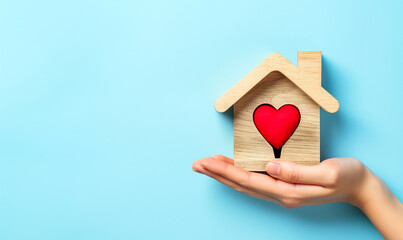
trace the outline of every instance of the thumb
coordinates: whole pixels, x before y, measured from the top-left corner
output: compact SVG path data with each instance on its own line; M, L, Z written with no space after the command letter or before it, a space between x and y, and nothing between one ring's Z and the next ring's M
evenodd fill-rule
M309 184L318 185L324 185L326 178L326 174L323 168L319 165L313 165L309 166L297 164L293 162L285 161L270 161L266 166L266 170L269 175L275 178L291 183Z

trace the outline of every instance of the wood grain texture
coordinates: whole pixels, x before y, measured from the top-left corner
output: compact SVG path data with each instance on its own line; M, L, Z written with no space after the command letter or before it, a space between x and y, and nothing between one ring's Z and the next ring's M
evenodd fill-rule
M262 62L215 102L215 109L220 112L226 111L270 73L277 70L283 74L292 82L305 93L317 104L327 111L332 113L337 111L339 107L339 102L323 88L321 86L319 81L319 85L317 80L321 75L321 51L303 51L298 53L298 67L293 64L280 54L276 52L272 54Z
M273 105L277 109L286 104L293 104L300 110L301 116L300 124L294 133L284 145L282 149L281 159L293 161L302 164L310 165L319 163L320 159L320 115L319 106L304 92L280 72L276 71L266 76L234 105L234 155L235 165L249 171L265 171L265 167L268 161L275 159L272 147L263 137L258 131L253 122L253 112L260 104L267 103ZM320 74L310 79L320 85Z

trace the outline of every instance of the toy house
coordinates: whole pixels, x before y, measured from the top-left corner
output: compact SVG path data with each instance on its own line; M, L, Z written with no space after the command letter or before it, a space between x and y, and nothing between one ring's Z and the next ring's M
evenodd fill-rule
M320 163L320 106L326 111L332 113L337 112L340 103L321 86L321 72L322 56L320 51L303 51L298 53L298 66L294 65L279 53L273 53L262 62L215 102L215 109L219 112L225 112L233 105L234 117L234 157L235 165L249 171L265 171L266 164L271 160L282 159L296 162L300 164L311 165Z

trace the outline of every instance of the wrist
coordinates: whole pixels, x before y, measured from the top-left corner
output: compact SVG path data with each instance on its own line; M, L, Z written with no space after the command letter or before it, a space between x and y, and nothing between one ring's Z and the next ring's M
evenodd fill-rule
M362 210L363 211L369 206L374 199L373 196L375 195L379 196L380 195L384 195L385 193L384 184L382 180L378 178L375 174L365 167L364 173L363 174L362 181L357 185L356 189L352 194L351 201L349 201L349 203L356 206Z
M382 179L377 176L367 168L366 169L363 180L353 195L352 201L349 203L356 206L362 210L366 215L370 212L376 212L384 206L395 206L396 201L397 199Z
M367 169L367 172L362 184L358 189L351 203L361 209L361 210L370 220L383 236L386 239L396 239L396 236L403 236L403 231L400 224L403 222L403 205L396 197L388 187L383 180Z

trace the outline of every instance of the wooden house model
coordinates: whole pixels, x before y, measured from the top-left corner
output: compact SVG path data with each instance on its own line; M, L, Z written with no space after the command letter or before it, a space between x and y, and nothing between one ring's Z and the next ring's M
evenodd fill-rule
M273 53L262 62L215 102L215 109L219 112L224 112L234 105L234 155L235 165L250 171L265 171L266 164L271 160L280 159L292 161L302 164L309 165L320 163L320 106L328 112L333 113L337 111L340 103L321 86L321 70L322 56L320 51L299 51L298 56L298 67L293 64L279 53Z

